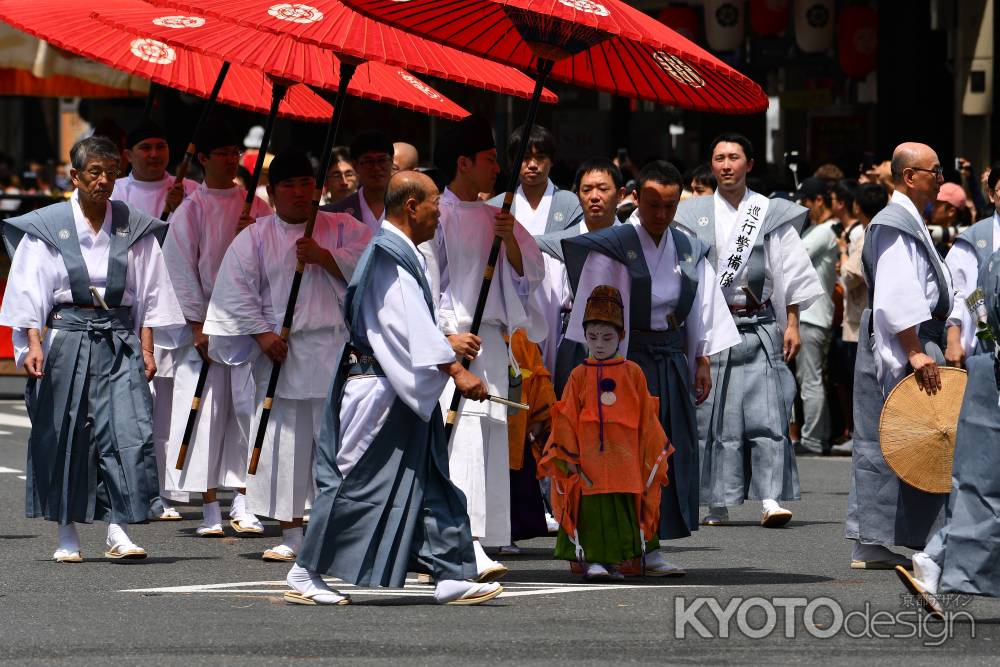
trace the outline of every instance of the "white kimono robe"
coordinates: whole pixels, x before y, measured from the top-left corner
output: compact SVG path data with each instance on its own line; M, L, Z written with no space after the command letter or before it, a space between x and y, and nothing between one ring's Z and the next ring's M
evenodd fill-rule
M909 235L888 227L879 232L874 255L877 268L875 275L873 309L875 347L874 351L876 374L885 395L906 376L908 366L907 356L896 334L908 328L916 326L932 318L931 313L938 301L939 295L934 269L920 245ZM922 218L910 198L898 191L893 193L891 201L904 207L920 224L920 228L929 235ZM950 276L944 271L951 292Z
M179 502L188 501L188 494L172 488L168 483L168 471L173 469L176 461L167 461L166 448L172 422L173 400L173 383L175 358L169 349L160 346L158 341L164 338L163 332L155 332L154 354L157 368L156 375L150 385L153 403L154 449L156 454L161 492L165 499ZM126 177L117 179L112 194L112 199L123 201L152 217L159 218L165 206L167 193L176 178L167 172L158 181L139 181L131 173ZM189 195L198 187L198 183L189 179L183 179L185 196ZM167 221L173 220L173 212Z
M198 493L215 488L241 488L245 485L249 431L254 405L254 387L249 365L230 366L219 364L211 366L202 396L196 424L189 443L188 459L182 472L175 468L197 382L203 362L193 345L191 327L185 327L176 336L158 336L160 346L171 351L175 361L171 411L177 417L171 420L166 450L166 489ZM235 237L246 194L242 187L214 189L201 184L173 214L163 253L186 319L190 322L204 322L216 277L227 249ZM256 197L250 211L253 217L263 217L271 212L266 203Z
M800 312L825 294L802 240L793 225L786 224L769 234L764 243L765 255L765 278L762 293L759 298L763 303L770 299L781 331L785 329L787 322L787 305L799 305ZM740 212L717 192L713 195L716 233L716 246L719 250L719 262L737 223ZM744 270L733 284L721 289L729 306L746 307L747 298L742 288L748 285L748 271ZM754 193L748 189L740 203L740 207Z
M504 546L510 543L510 506L506 407L488 402L479 403L462 401L449 449L451 481L466 495L472 532L485 546ZM435 239L434 252L440 278L439 326L446 335L469 331L494 234L494 218L498 210L482 202L463 202L447 188L441 198L441 220ZM524 327L530 339L539 340L544 336L544 318L534 307L530 296L545 276L541 252L531 235L518 224L515 233L523 259L523 276L518 276L506 260L506 250L502 246L487 302L479 335L482 341L482 350L470 369L486 382L491 394L506 396L508 391L508 362L510 354L502 334ZM441 398L442 409L447 413L455 386L450 380Z
M719 285L715 271L709 261L700 261L699 266L699 283L685 329L687 356L692 380L695 357L713 355L739 343L740 337ZM635 226L652 283L650 325L653 330L668 330L668 316L673 314L680 296L681 278L676 248L672 235L668 229L658 246L641 224L637 209L627 223ZM631 279L626 266L600 253L591 252L587 257L578 287L578 297L573 305L566 337L580 343L586 342L583 330L583 320L587 297L598 284L611 284L620 290L624 304L626 336L620 349L622 355L627 357L630 307Z
M370 345L384 372L384 377L358 376L347 380L340 410L341 431L341 447L337 454L337 465L342 475L347 476L379 433L396 398L400 399L424 421L429 420L448 379L437 367L455 361L455 353L427 308L419 284L405 269L390 261L380 261L372 270L371 284L361 305L359 328L364 328ZM417 256L426 273L426 261L409 239L391 224L383 221L381 228L404 239Z
M252 513L286 522L303 516L304 506L314 493L312 470L314 440L321 425L323 408L338 359L337 354L349 337L341 311L346 284L315 264L305 266L289 340L289 351L282 367L257 473L247 478L247 509ZM257 407L251 428L250 443L255 440L257 424L272 366L271 360L262 353L252 335L267 332L280 332L296 264L295 241L303 236L305 224L292 225L271 214L241 232L227 251L218 274L202 332L210 336L210 357L228 365L251 364L255 381ZM312 238L332 253L345 277L349 278L371 236L371 230L348 214L319 213Z
M73 304L69 276L60 253L42 241L26 234L14 254L0 313L0 325L11 327L16 364L21 367L28 352L27 329L44 329L50 312L55 304ZM184 319L172 287L160 247L153 235L149 234L130 247L125 291L120 305L131 307L137 336L141 327L175 327L183 325ZM87 267L92 285L104 296L111 239L111 206L107 207L104 224L96 235L79 206L78 192L74 191L70 200L82 255ZM43 351L47 355L60 331L53 329L46 332L43 341Z
M980 267L974 250L966 243L954 243L944 260L951 273L955 295L954 305L947 326L961 326L961 340L967 356L971 355L974 351L977 340L976 335L977 324L967 306L965 300L977 287ZM992 252L1000 251L1000 215L993 213L993 241Z

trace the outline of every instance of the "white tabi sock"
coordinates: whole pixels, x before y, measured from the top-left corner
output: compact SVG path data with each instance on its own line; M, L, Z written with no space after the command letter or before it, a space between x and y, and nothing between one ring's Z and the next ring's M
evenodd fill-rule
M781 508L777 501L773 499L764 499L762 506L762 512L766 514L768 512L780 510Z
M918 552L913 555L911 559L914 575L921 583L926 591L933 595L937 595L939 582L941 575L941 568L930 556L922 552Z
M219 502L206 503L203 504L203 525L210 526L221 523L221 512Z
M291 528L283 529L282 534L282 543L297 554L300 551L303 540L303 527L295 527Z
M476 561L477 571L481 572L499 564L488 556L482 546L479 540L474 539L473 542Z
M233 498L229 515L231 518L236 519L246 512L246 495L239 492L236 492Z
M490 583L478 583L460 580L441 580L436 583L434 595L435 601L440 604L444 604L458 600L468 595L472 597L488 594L500 587L500 584L494 582Z
M898 560L902 563L906 560L905 556L897 553L882 545L872 544L863 544L856 540L852 555L852 560L861 561L881 561L894 562Z
M58 550L64 550L70 553L79 552L80 548L79 538L75 523L70 523L67 525L58 525Z
M286 583L295 591L321 604L335 604L346 597L330 587L325 583L320 575L303 568L296 563L292 567L286 577Z
M109 546L131 544L133 544L127 532L126 528L122 525L114 523L108 523L108 530L107 541Z

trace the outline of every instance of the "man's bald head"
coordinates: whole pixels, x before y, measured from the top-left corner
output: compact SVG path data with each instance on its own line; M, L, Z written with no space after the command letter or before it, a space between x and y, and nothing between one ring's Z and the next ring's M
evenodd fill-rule
M393 168L395 172L413 170L419 165L419 157L417 149L411 144L403 142L395 142L393 145L394 149L393 160Z
M904 170L908 168L930 168L923 163L936 162L937 156L934 150L928 145L915 142L906 142L897 146L893 153L891 163L891 173L894 183L898 184L903 181Z
M401 171L391 177L385 199L385 212L387 220L410 238L412 242L416 245L434 237L440 215L438 206L440 194L432 179L426 175L415 171Z

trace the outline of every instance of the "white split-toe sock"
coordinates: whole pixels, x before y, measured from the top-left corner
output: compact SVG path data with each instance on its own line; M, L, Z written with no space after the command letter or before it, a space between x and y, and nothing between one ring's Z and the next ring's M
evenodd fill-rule
M202 523L196 530L197 534L210 533L216 533L222 530L221 523L221 511L218 501L203 504L203 519Z
M928 593L932 595L937 595L939 582L941 575L941 568L930 556L922 552L918 552L913 555L911 559L914 576Z
M325 583L320 575L303 568L296 563L292 567L286 577L286 583L295 591L319 604L336 605L348 598Z
M75 523L71 523L65 526L61 525L58 526L58 546L53 555L53 560L60 560L67 559L80 555L80 542Z
M436 583L434 598L438 604L446 604L469 598L474 598L488 595L500 589L500 584L495 582L489 583L479 583L461 580L441 580Z
M287 528L282 530L282 543L271 550L280 552L286 550L297 555L300 551L303 540L303 527L295 527L293 528Z
M492 568L502 567L502 564L490 558L486 553L479 540L473 540L473 544L474 548L477 570L480 573L484 572Z

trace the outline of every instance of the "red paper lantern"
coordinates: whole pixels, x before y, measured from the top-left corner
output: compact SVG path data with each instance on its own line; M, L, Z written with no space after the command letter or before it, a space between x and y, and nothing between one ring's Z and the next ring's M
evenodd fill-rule
M844 8L839 18L838 33L838 52L840 67L847 76L854 78L863 78L873 71L877 63L877 52L878 16L875 9L865 6L849 6Z
M790 0L750 0L749 12L751 29L755 33L761 36L779 36L785 32L788 22Z
M660 11L657 18L662 23L693 42L697 42L701 38L699 17L696 10L689 6L670 6Z

